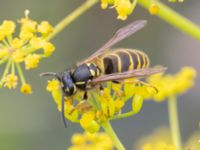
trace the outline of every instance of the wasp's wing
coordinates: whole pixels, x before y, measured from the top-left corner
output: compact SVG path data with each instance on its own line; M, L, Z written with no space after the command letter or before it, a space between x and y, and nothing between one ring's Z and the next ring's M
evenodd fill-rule
M94 85L100 83L110 81L118 81L130 78L142 78L158 73L163 72L168 68L164 67L157 67L155 68L148 68L132 70L120 73L115 73L101 76L94 79L90 81L90 84Z
M128 37L134 33L141 29L146 25L147 21L145 20L139 20L135 21L126 26L121 28L115 33L113 37L100 48L94 53L81 63L86 63L91 61L95 58L101 55L107 50L120 41Z

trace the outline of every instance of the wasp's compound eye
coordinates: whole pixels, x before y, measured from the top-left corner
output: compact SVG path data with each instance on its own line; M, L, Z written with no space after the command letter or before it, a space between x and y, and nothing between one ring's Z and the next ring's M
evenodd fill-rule
M69 72L64 72L62 78L63 87L62 87L64 92L66 96L70 96L74 94L76 91L76 87L73 81Z

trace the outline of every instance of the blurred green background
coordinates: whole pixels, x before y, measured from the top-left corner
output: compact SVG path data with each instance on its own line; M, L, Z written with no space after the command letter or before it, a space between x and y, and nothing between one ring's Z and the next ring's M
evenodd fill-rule
M200 72L200 42L177 30L155 16L150 16L146 10L138 6L132 15L124 22L116 19L115 11L111 9L102 11L99 4L98 4L83 15L55 37L52 41L56 45L56 50L53 56L40 62L40 67L35 70L26 71L26 80L31 83L34 91L32 95L27 96L22 94L17 90L0 89L0 150L65 150L70 144L71 135L76 132L82 132L82 129L76 124L69 123L69 128L65 129L62 122L60 113L58 112L55 104L52 99L50 94L45 90L46 86L46 79L38 77L41 72L52 71L58 72L70 67L77 62L87 57L104 43L119 28L137 19L144 19L148 20L148 25L141 31L116 45L115 47L121 47L136 48L144 51L150 56L152 66L159 64L169 67L168 72L172 73L176 72L183 66L193 66ZM56 0L0 0L0 21L7 19L17 20L24 15L24 10L27 9L31 10L30 17L38 21L47 20L54 25L84 1ZM133 149L133 143L142 136L151 132L152 130L168 123L167 107L166 102L162 103L156 103L152 101L146 101L142 110L137 116L112 122L114 128L127 149ZM179 97L179 107L180 121L183 140L186 140L191 133L198 129L198 123L200 119L200 99L199 101L200 78L198 77L194 88L187 93ZM200 1L196 0L187 0L183 3L171 4L163 0L169 5L188 18L200 25L200 21L199 17L200 11ZM1 74L3 69L1 65L0 72Z

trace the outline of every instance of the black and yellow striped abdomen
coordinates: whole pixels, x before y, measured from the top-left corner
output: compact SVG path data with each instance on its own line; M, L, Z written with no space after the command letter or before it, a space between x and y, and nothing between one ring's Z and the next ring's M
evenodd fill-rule
M148 56L143 52L138 50L128 49L117 49L108 53L101 57L101 71L105 74L109 74L113 73L122 72L135 69L145 68L149 66L150 62Z

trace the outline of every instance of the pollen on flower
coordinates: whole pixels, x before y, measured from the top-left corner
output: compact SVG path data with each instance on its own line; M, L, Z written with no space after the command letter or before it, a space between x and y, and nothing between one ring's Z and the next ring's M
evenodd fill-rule
M18 76L17 73L19 76L23 87L25 79L22 67L22 63L25 63L25 69L32 69L38 67L39 61L44 58L48 57L54 52L55 48L52 43L51 43L44 38L53 32L53 28L48 21L43 21L39 24L37 21L33 20L28 16L31 11L25 10L25 17L19 19L18 23L10 20L4 20L0 25L0 59L1 65L6 63L2 78L0 80L0 87L16 88L16 85ZM17 77L8 76L10 74L15 74L16 71ZM31 91L25 88L21 88L26 90L22 93L29 93L25 91ZM15 31L19 32L19 35L16 34ZM17 26L19 28L17 31Z
M129 0L101 0L101 7L102 9L106 9L110 4L111 8L115 8L115 9L117 12L118 16L117 18L121 20L126 20L128 15L130 15L132 12L137 2L136 1L132 1L132 2Z
M18 80L18 77L16 75L12 74L9 74L5 77L4 82L4 87L6 87L10 89L15 88L16 88Z
M28 69L32 69L38 67L39 62L40 58L41 57L37 54L31 54L27 56L26 57L24 61L25 61L25 68Z
M50 81L48 81L48 86L47 84L46 90L50 92L58 90L60 88L60 84L58 80L54 79Z
M30 84L29 84L26 83L22 85L20 91L25 94L31 94L32 93L32 89Z

